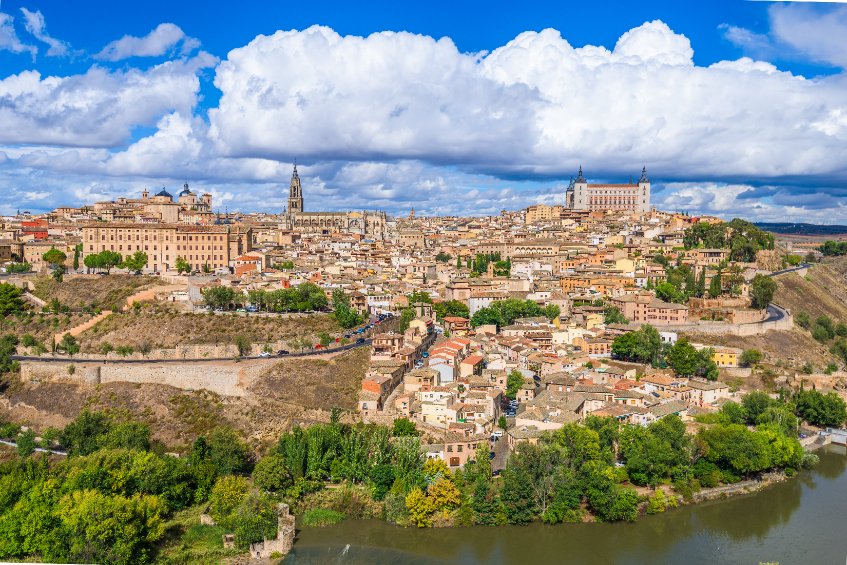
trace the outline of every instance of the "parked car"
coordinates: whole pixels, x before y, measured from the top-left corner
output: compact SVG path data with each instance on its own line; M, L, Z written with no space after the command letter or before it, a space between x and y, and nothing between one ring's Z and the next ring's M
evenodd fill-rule
M365 339L363 338L358 338L356 341L357 344L361 344L365 343Z
M501 430L495 430L491 435L493 438L498 439L502 438L502 437L504 434L505 433Z
M263 351L259 353L259 357L261 357L266 358L271 356L271 353L266 351Z
M277 352L277 355L287 355L291 353L287 350L282 349Z

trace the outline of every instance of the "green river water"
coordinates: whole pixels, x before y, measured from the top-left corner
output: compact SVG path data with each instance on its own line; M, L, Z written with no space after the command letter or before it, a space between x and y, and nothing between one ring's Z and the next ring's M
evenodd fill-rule
M845 564L847 560L847 454L843 447L830 446L818 452L821 460L817 468L757 493L677 508L660 515L641 517L637 523L543 525L433 529L402 528L380 521L348 520L332 527L299 529L293 552L283 561L287 565L324 564L350 565L367 564L533 564L560 563L595 564L755 564L772 561L782 564Z

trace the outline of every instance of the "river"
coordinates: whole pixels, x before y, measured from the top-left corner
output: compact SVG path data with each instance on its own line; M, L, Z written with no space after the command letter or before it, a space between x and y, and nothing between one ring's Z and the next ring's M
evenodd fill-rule
M754 564L773 561L783 564L844 564L847 556L847 453L843 447L831 446L817 452L821 461L815 469L800 473L798 477L771 486L757 493L677 508L658 515L641 517L637 523L543 525L433 529L401 528L381 521L347 520L333 527L300 529L293 550L283 562L287 565L325 564L349 565L369 564L532 564L559 563L597 564Z

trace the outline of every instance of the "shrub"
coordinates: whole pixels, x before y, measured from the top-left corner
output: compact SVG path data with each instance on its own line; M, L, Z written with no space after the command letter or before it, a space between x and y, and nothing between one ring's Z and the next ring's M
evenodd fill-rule
M306 511L302 516L301 524L306 527L322 527L338 523L345 519L345 515L339 512L330 509L320 508L315 508Z

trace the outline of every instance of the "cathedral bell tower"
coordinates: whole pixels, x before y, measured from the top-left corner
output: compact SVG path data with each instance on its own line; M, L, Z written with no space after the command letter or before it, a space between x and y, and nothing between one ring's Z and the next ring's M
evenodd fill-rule
M303 198L301 184L297 169L296 163L295 163L290 182L287 212L290 214L303 212Z

